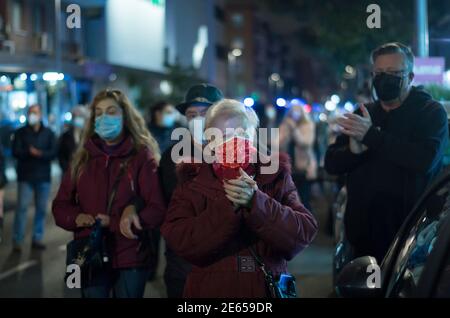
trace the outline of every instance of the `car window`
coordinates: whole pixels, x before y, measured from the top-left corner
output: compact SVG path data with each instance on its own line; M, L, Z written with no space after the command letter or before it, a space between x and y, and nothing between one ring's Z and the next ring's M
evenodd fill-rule
M418 221L411 229L405 241L405 245L400 251L396 266L394 270L394 286L393 291L389 296L398 297L410 297L414 295L427 260L434 246L437 236L438 230L446 216L450 208L450 182L430 195L424 202L422 214Z

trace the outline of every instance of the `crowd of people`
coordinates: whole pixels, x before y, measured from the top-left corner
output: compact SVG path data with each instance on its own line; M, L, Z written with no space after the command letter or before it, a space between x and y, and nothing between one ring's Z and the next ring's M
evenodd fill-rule
M35 212L32 247L41 250L46 249L43 240L46 211L51 187L50 164L57 157L64 175L52 205L52 212L57 226L74 233L75 254L79 254L97 233L101 233L103 260L85 265L81 291L83 297L143 297L147 280L153 280L158 265L160 240L164 238L166 263L164 278L168 297L269 297L270 276L276 280L288 276L287 263L314 240L318 227L311 204L313 184L319 179L319 167L323 165L329 174L339 176L348 193L345 220L345 231L355 256L373 255L381 261L400 226L420 194L442 168L443 153L448 142L448 120L444 108L421 88L412 86L414 58L409 48L399 43L388 43L376 49L372 55L375 102L361 105L354 113L346 113L334 123L339 129L324 129L322 122L313 120L302 105L291 105L283 115L274 105L266 104L256 111L238 101L226 98L219 89L209 84L194 85L188 90L184 101L175 106L163 100L149 108L146 120L121 91L108 89L98 93L89 107L75 107L72 111L72 123L58 139L43 123L39 104L28 108L27 124L15 132L12 149L17 162L18 197L13 232L14 251L20 252L23 245L28 208L34 196ZM173 155L178 141L170 138L177 127L187 127L190 134L190 153L180 153L181 160L174 160ZM280 129L278 139L268 139L268 148L278 151L261 154L255 138L259 127ZM207 144L217 160L209 164L194 156L204 152ZM262 173L264 166L275 159L280 163L274 173ZM222 142L210 138L203 132L212 128L221 133ZM4 161L0 151L0 189L5 186ZM221 161L219 157L232 149L232 162ZM250 161L252 152L258 154L256 161ZM0 207L4 193L0 190ZM0 208L0 223L3 212Z

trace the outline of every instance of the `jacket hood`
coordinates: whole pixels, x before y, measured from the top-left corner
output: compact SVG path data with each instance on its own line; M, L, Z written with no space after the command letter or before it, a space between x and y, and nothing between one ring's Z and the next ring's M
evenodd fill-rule
M427 92L423 86L414 86L411 90L410 94L407 99L406 102L412 102L423 105L425 103L432 99L432 96Z

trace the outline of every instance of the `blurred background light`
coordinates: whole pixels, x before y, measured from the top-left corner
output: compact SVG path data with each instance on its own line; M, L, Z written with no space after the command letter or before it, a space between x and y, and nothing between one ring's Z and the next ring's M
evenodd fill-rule
M345 68L345 71L350 74L353 74L354 73L354 69L351 65L347 65Z
M244 105L248 107L250 107L254 106L255 102L253 98L249 97L248 97L244 99Z
M295 98L291 100L290 103L292 105L300 105L304 104L300 99L296 98Z
M354 106L351 102L347 101L344 106L344 109L349 112L353 112L354 110Z
M276 102L277 106L281 107L285 107L287 103L285 99L283 98L277 98Z
M108 78L110 82L115 82L113 81L117 80L117 75L115 73L111 73Z
M444 82L446 86L450 88L450 70L447 70L444 74Z
M45 81L54 82L60 80L58 81L64 80L64 75L63 73L51 72L47 72L43 74L43 78Z
M339 104L340 102L340 97L336 94L335 94L331 96L331 101L336 104Z
M331 112L335 110L336 110L337 106L333 101L330 100L326 102L325 105L326 110L330 111Z
M271 73L270 79L275 82L281 81L280 80L281 78L279 74L277 73L273 73L272 75Z
M68 122L70 122L72 120L72 116L71 112L66 112L64 115L64 120Z
M162 80L160 84L160 88L161 92L165 95L170 95L173 91L173 87L169 81L165 80Z
M232 52L231 52L234 57L240 57L242 54L242 50L240 49L236 49L238 48L234 49L233 48Z

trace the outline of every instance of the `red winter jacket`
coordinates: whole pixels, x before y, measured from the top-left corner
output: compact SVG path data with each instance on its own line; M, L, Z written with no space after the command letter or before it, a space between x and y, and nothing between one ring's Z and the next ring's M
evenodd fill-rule
M238 260L251 255L248 249L249 244L256 247L256 251L275 275L286 272L287 261L291 259L312 241L317 231L317 223L309 211L300 203L296 188L291 178L289 160L287 156L280 156L280 171L271 175L257 174L256 179L259 189L254 195L251 210L241 209L235 212L231 202L226 197L221 182L216 178L210 164L184 164L179 167L179 183L173 195L166 218L162 226L161 231L168 245L179 255L192 263L194 267L188 277L184 291L184 297L267 297L264 278L259 268L250 272L238 268Z
M106 214L108 198L120 169L120 164L132 155L127 170L121 178L112 207L109 230L111 234L110 246L113 268L124 268L146 266L148 262L149 246L139 249L139 241L126 238L120 232L119 224L122 213L126 206L133 203L138 199L144 202L142 209L138 211L142 226L146 229L156 228L160 226L164 218L166 210L157 174L157 164L150 150L144 147L136 153L133 149L133 142L131 137L127 137L109 156L102 149L103 141L97 137L93 137L86 143L85 147L89 153L89 160L75 186L69 171L65 173L57 195L53 202L52 211L57 225L69 231L74 232L75 239L88 236L91 231L90 227L81 229L76 227L75 220L79 212L93 215Z

